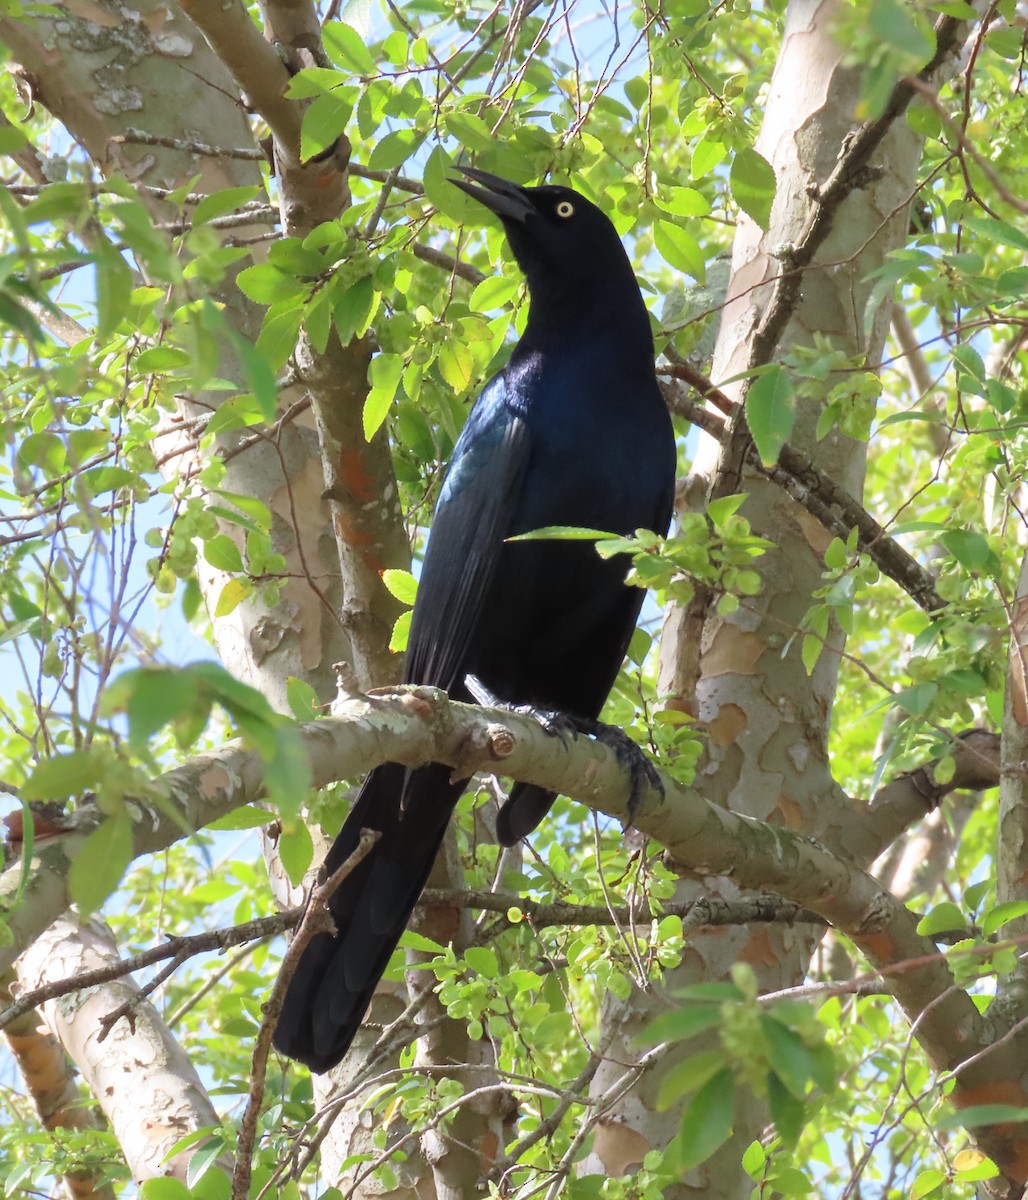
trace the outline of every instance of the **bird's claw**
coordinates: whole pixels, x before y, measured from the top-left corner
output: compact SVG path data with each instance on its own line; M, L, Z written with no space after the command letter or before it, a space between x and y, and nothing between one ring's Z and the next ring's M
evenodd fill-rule
M646 754L623 729L592 719L558 711L541 709L531 705L515 705L502 701L476 676L469 674L465 679L465 685L478 704L495 708L530 717L538 722L548 735L560 738L565 744L569 737L578 734L591 736L614 751L618 762L630 774L630 790L628 804L628 818L624 826L626 830L632 827L646 791L651 789L664 798L664 787L659 773Z
M583 731L588 732L600 742L613 750L619 764L630 773L630 788L628 804L628 818L624 825L626 831L632 827L646 791L656 791L663 800L664 788L659 772L639 745L620 727L594 721L589 729Z

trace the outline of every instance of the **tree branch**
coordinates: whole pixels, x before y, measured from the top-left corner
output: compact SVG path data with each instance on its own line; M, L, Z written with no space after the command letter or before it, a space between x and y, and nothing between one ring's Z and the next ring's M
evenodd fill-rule
M708 897L694 902L679 903L670 901L656 908L644 904L636 907L574 904L566 902L537 902L514 893L429 888L420 896L419 905L431 907L453 905L506 915L513 908L519 910L521 916L507 923L513 926L523 919L538 928L549 926L622 926L646 924L672 915L687 919L697 928L751 923L784 923L809 922L824 924L820 916L776 895L762 895L731 902Z
M846 539L853 528L858 529L858 546L922 608L929 612L941 610L947 604L936 591L934 577L911 556L857 500L799 450L788 444L782 445L777 464L766 467L751 440L746 446L746 461L751 467L779 485L835 536ZM723 443L728 441L728 424L671 385L662 389L670 410L683 416ZM698 388L705 399L719 398L730 411L736 411L737 404L697 372L689 371L689 382ZM667 372L679 378L686 378L676 367Z
M803 835L728 811L665 775L663 796L651 790L635 815L637 829L666 846L677 862L700 874L729 876L742 888L773 891L817 914L847 934L875 967L893 977L897 999L916 1028L917 1036L938 1069L959 1071L964 1058L989 1041L989 1026L938 956L934 945L916 932L917 918L862 869ZM611 749L591 739L555 740L528 716L451 702L436 688L418 687L375 696L347 697L337 703L335 717L300 727L316 787L365 772L386 760L415 765L431 761L448 762L462 778L481 770L497 772L571 796L595 810L626 820L630 780ZM226 812L261 796L260 752L232 743L164 776L159 784L167 799L136 822L136 855L161 849ZM34 865L26 888L29 901L12 915L13 944L0 951L0 971L52 918L52 906L67 901L66 869L80 833L67 836L43 850L49 869ZM985 1131L979 1137L984 1150L1011 1169L1016 1146ZM17 863L0 878L0 897L15 895L21 870ZM976 1082L973 1071L967 1080L959 1072L955 1098ZM96 813L86 809L82 827L96 825Z
M248 102L264 120L278 141L295 152L298 158L303 109L296 101L287 99L284 94L289 84L290 74L283 60L261 33L243 5L233 0L181 0L181 7L200 29L216 55L229 70L246 96Z

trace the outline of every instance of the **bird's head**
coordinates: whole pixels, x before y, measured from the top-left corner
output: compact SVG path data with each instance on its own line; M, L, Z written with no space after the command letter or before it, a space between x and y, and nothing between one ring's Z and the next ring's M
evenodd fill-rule
M571 188L549 185L525 188L478 169L458 168L467 179L453 179L453 183L500 218L515 257L527 279L534 304L559 297L562 303L617 294L620 300L629 292L642 303L627 254L612 223L598 207Z

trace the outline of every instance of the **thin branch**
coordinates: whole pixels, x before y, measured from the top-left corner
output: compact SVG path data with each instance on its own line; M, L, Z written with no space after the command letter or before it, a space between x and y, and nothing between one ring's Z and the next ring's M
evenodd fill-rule
M534 901L513 893L450 889L426 889L419 901L420 905L431 907L464 907L507 915L512 908L521 914L507 923L514 926L524 919L534 927L559 926L627 926L630 922L645 924L671 916L693 919L696 928L743 924L752 922L793 924L800 922L825 923L818 915L776 895L762 895L738 901L723 901L708 897L685 903L669 902L656 909L644 904L637 907L575 904L561 901L548 903Z
M475 267L434 248L415 241L411 248L415 256L425 262L438 267L475 285L481 283L487 276Z
M934 577L907 552L862 505L832 478L815 466L808 456L789 444L782 445L776 465L768 466L763 463L753 443L749 441L746 448L746 462L777 484L833 534L845 540L854 527L858 530L859 547L925 611L934 612L946 607L946 603L936 590ZM723 443L728 437L727 423L669 384L662 389L671 412L681 414ZM734 412L738 406L698 372L690 368L689 382L725 411ZM674 367L665 372L684 379L681 368Z
M301 918L303 909L297 907L276 915L257 919L225 929L217 929L194 935L170 938L167 942L107 966L79 973L22 993L9 1005L0 1011L0 1029L4 1028L21 1015L54 998L76 991L98 986L170 958L179 965L196 955L258 940L281 933L295 925Z

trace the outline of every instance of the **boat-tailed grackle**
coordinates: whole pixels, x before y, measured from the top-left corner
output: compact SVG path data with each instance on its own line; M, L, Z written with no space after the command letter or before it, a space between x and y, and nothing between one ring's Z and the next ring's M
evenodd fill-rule
M508 541L516 535L552 526L577 526L628 535L641 527L665 533L672 512L675 448L670 419L655 379L651 324L627 255L612 224L599 208L571 189L555 186L521 187L480 170L464 169L456 185L501 218L511 250L527 279L530 304L527 325L505 368L486 385L468 418L442 486L428 542L410 630L404 680L444 688L455 698L470 701L469 676L504 702L557 711L590 723L597 718L620 668L642 604L643 591L625 583L628 558L601 559L591 542L559 540ZM364 826L382 833L370 854L342 884L330 902L338 933L317 935L303 956L290 984L273 1042L280 1051L320 1072L335 1066L349 1046L424 885L465 780L451 783L449 766L432 764L413 770L388 762L369 774L325 862L331 872L354 851ZM507 845L534 830L555 797L540 787L515 784L498 817L498 837Z

